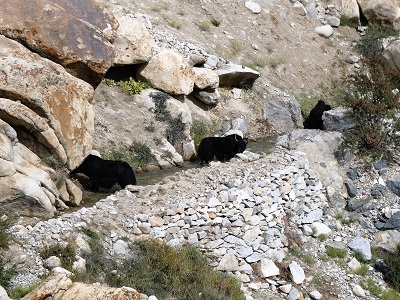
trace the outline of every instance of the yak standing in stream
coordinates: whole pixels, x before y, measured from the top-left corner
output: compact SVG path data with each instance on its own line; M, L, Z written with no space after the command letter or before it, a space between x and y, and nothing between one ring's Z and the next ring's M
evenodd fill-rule
M122 189L127 185L131 184L132 185L136 185L136 178L134 173L131 167L127 162L121 161L109 160L105 160L95 155L89 154L84 160L78 167L71 171L70 175L74 174L81 173L85 175L90 178L91 184L91 189L97 192L100 187L108 189L112 187L116 184L120 185Z
M224 137L207 137L202 140L198 148L198 155L201 161L201 164L207 164L214 159L214 155L219 161L223 162L228 161L232 158L238 153L242 153L246 148L247 142L241 136L236 134L232 134Z

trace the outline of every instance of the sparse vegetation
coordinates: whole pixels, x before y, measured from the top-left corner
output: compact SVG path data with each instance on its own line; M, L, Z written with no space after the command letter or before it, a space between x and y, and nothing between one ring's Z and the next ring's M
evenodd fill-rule
M17 272L15 268L15 266L8 268L6 268L6 260L2 257L0 255L0 286L5 287L3 288L8 288L10 280L13 276L17 274Z
M400 244L398 244L397 247L396 251L394 253L381 251L377 251L377 255L383 259L383 260L389 268L389 272L387 273L385 277L390 280L389 284L398 292L400 292Z
M301 259L306 263L309 265L313 264L314 263L314 259L312 254L306 251L305 251L295 244L291 244L290 246L289 244L289 253L294 256Z
M144 127L146 131L151 132L155 132L156 130L155 125L154 127L154 122L152 121L151 120L150 124L149 124Z
M160 92L155 93L151 93L150 95L155 103L155 117L157 121L162 121L167 123L168 127L166 131L167 140L173 145L174 145L185 138L184 129L185 131L185 125L182 121L182 116L180 113L177 117L173 117L167 108L167 100L170 96L168 94Z
M77 274L74 279L85 282L101 282L113 287L132 286L146 294L154 294L160 299L198 299L200 294L206 299L222 299L243 300L244 296L240 289L240 283L236 278L214 271L200 251L191 246L184 246L177 250L161 242L153 240L139 241L131 245L132 255L118 263L107 258L107 254L101 241L100 235L88 229L86 233L89 238L90 252L86 252L81 255L87 262L87 272L83 274Z
M132 286L148 294L154 294L161 299L167 299L172 296L175 299L198 299L200 294L205 299L244 299L244 295L240 290L240 283L234 277L223 274L213 270L208 264L206 258L195 248L188 246L184 246L180 249L176 250L160 242L152 240L138 242L133 245L135 255L127 259L120 267L117 273L121 274L119 279L121 284Z
M61 262L62 267L68 270L72 271L72 265L75 259L76 252L76 248L75 247L72 243L68 243L67 245L55 244L51 246L47 247L42 250L41 250L40 254L43 260L44 260L52 256L55 256L59 258Z
M341 220L342 224L347 225L349 225L356 222L358 220L357 216L350 216L348 217L347 217Z
M391 150L400 147L400 138L394 134L400 129L400 118L397 112L400 108L400 93L398 89L398 82L400 82L400 73L383 64L381 60L382 46L382 38L398 34L398 31L385 27L375 25L371 25L356 47L364 58L362 68L346 77L338 94L342 97L343 104L353 109L353 117L356 123L355 128L346 132L347 143L352 146L358 153L368 155L375 159L380 158L391 159Z
M340 258L342 259L347 256L345 255L347 254L346 250L339 249L328 246L326 249L326 253L329 257L334 258Z
M345 15L341 15L340 20L340 26L347 26L352 28L356 28L358 26L358 22L353 19L351 19Z
M215 19L213 19L210 21L213 26L218 27L219 27L221 23Z
M214 25L209 21L203 21L199 23L198 22L198 26L201 31L203 31L207 32L211 30L211 26Z
M49 167L53 169L53 171L49 173L51 180L55 183L57 187L60 187L65 181L68 175L68 170L64 164L56 157L54 155L50 155L41 158L41 161Z
M156 4L151 5L150 10L156 12L160 12L164 10L168 10L168 4L166 3L161 2L157 2Z
M141 81L137 81L131 77L127 80L119 81L112 80L114 79L104 78L102 81L102 83L110 87L116 87L120 88L123 92L127 93L130 95L141 94L142 91L150 87L150 84Z
M269 64L269 57L265 55L259 54L255 54L257 55L249 55L248 57L242 64L250 68L254 69L257 67L262 68Z
M358 275L363 276L367 275L367 274L369 270L368 265L363 264L363 265L354 271L354 273Z
M320 234L319 236L318 234L318 239L322 242L327 240L328 239L328 235L324 234Z
M180 21L172 17L168 16L164 16L164 18L167 22L169 26L176 29L180 29L183 25L184 24Z
M9 232L9 228L13 225L15 221L15 217L10 216L10 214L5 212L4 210L0 209L0 248L4 249L8 249L7 248L11 239L11 236Z
M35 289L38 285L36 282L28 287L24 287L20 285L10 290L8 294L13 299L19 299L23 297Z
M209 128L205 122L198 120L193 120L190 130L190 134L194 142L195 148L197 149L202 139L210 135L210 131Z
M113 146L108 149L102 151L102 155L105 159L126 161L133 169L139 169L145 166L149 163L154 159L154 155L152 153L151 149L145 143L138 141L134 141L128 146Z
M237 55L238 54L245 49L246 45L244 41L242 40L236 39L232 39L230 40L230 44L231 50L233 55Z

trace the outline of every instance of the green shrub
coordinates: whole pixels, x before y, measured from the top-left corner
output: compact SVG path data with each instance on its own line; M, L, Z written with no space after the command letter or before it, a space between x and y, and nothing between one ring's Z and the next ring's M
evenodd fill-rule
M166 133L167 139L171 144L175 146L178 143L184 140L185 136L186 136L184 132L185 130L185 125L182 121L182 115L180 114L179 116L175 118L171 118L168 123L168 128L167 126Z
M383 49L382 42L383 44L383 39L391 37L398 37L400 31L388 26L383 26L376 24L370 24L367 29L366 33L360 40L357 44L356 49L368 60L376 61L380 59Z
M145 143L137 141L133 141L130 146L119 146L121 147L113 146L102 152L103 156L105 159L126 161L133 169L137 169L141 168L145 166L153 160L154 160L154 156L152 153L150 148Z
M208 127L206 123L200 120L193 120L190 130L190 134L194 142L195 148L197 149L202 139L208 136L209 136L210 133Z
M0 286L7 288L12 277L16 275L17 273L15 266L14 266L10 268L6 268L6 260L2 257L0 255Z
M15 218L5 211L1 209L0 210L0 248L5 249L7 248L9 243L11 239L11 235L10 234L9 229L15 222Z
M334 258L339 258L343 259L346 255L347 254L346 250L339 249L328 246L326 249L326 254L331 257Z
M389 288L389 289L384 290L381 295L381 300L398 300L400 299L400 295L394 290Z
M293 245L289 245L289 253L294 256L301 259L305 262L310 265L314 263L314 259L311 253L306 252L298 246L295 244L291 244Z
M237 55L238 54L243 50L245 49L246 45L244 41L243 40L235 39L231 39L230 42L230 48L233 55Z
M360 286L364 289L369 291L372 295L377 296L381 295L382 291L382 288L378 285L370 278L366 279L368 280L362 281L361 280Z
M399 292L400 292L400 244L398 244L395 253L382 253L383 259L385 263L389 266L390 270L387 275L387 278L390 278L390 283L395 290Z
M52 256L55 256L59 258L61 262L62 267L68 270L72 271L72 265L75 260L76 253L76 249L74 245L72 243L68 243L65 247L59 244L54 244L56 245L49 246L40 251L41 256L44 260Z
M213 19L210 21L213 26L218 27L219 27L221 23L215 19Z
M199 294L204 299L244 299L244 295L240 290L240 283L234 277L214 271L200 251L191 246L184 246L178 250L157 241L149 240L135 243L133 246L135 254L120 264L117 273L120 275L118 285L134 286L137 290L142 291L147 294L154 294L160 299L195 299L199 299Z
M367 265L364 264L362 265L357 269L353 272L358 275L364 276L368 273L369 269Z
M145 89L149 88L150 86L148 83L139 81L135 81L131 76L128 81L120 81L118 84L118 85L121 89L123 91L129 94L130 95L141 94L141 92Z
M342 220L342 224L349 225L356 222L359 219L355 216L349 216Z
M139 167L143 167L149 163L154 159L154 156L150 148L145 144L141 142L133 142L129 148L129 150L133 153L136 163Z
M170 96L168 94L160 92L152 93L151 92L150 96L153 100L155 104L155 119L158 121L166 122L168 125L166 132L167 139L172 145L176 145L177 142L182 141L185 137L184 131L185 129L185 125L182 121L182 117L181 113L178 117L173 117L167 108L167 100Z
M357 49L363 56L363 67L345 78L338 93L342 99L342 104L353 109L353 117L356 123L356 128L346 131L346 140L347 144L351 145L362 154L366 154L375 158L391 159L391 149L400 146L399 138L394 133L400 129L400 121L396 112L400 109L400 94L398 90L400 79L400 73L382 64L381 59L383 38L398 34L398 32L388 27L374 25L370 25L366 33L357 45Z
M327 240L328 239L328 235L326 234L320 234L319 236L318 234L318 239L322 242Z
M120 88L123 92L127 93L130 95L141 94L141 92L145 89L150 87L150 84L148 83L134 80L132 77L128 77L130 78L127 80L120 81L116 81L112 79L107 78L103 78L102 83L110 87L116 87Z
M207 32L211 30L211 26L214 25L209 21L203 21L199 23L198 26L201 31L207 31Z
M340 26L347 26L352 28L356 28L358 26L358 22L353 19L351 19L348 17L344 15L342 15L340 19Z
M102 83L109 87L112 87L117 86L117 82L115 80L108 78L103 78L102 81Z
M253 69L257 67L262 68L269 64L270 60L268 56L260 54L256 54L258 55L249 55L246 60L243 61L243 65Z
M354 130L349 131L347 136L356 137L355 146L361 153L371 154L378 157L382 155L389 159L391 153L385 152L391 144L398 145L400 141L395 138L394 132L398 130L400 125L399 118L396 114L396 110L400 109L400 94L396 90L400 81L400 74L388 67L382 65L380 61L376 62L371 61L367 70L363 68L348 77L345 85L347 89L347 94L345 98L345 102L347 106L353 109L353 117L356 122L356 126Z
M112 271L117 269L117 263L107 257L107 254L100 237L97 233L90 229L87 229L82 232L88 236L88 243L90 247L90 251L84 251L81 255L86 261L86 272L74 272L73 280L88 283L92 283L97 282L106 283L114 278L113 272Z
M35 289L38 285L36 282L28 287L24 287L20 285L12 289L8 292L9 296L13 299L19 299L23 297Z
M185 246L177 250L161 242L153 240L143 241L138 241L131 245L132 255L116 263L108 258L104 247L98 234L90 230L84 234L90 237L88 241L91 251L82 253L82 257L86 260L86 273L75 273L74 281L80 281L88 283L99 282L113 287L130 286L143 293L156 295L160 299L199 299L199 294L204 299L220 299L243 300L244 296L240 289L240 282L235 278L213 270L201 252L193 247Z

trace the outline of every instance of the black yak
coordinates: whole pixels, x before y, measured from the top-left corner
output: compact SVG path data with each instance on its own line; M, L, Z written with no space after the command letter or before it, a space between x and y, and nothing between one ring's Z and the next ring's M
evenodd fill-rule
M201 164L207 164L214 159L214 155L219 161L223 162L228 161L232 158L238 153L242 153L246 148L247 142L241 136L236 134L232 134L224 137L207 137L202 140L198 148L198 155L201 161Z
M91 183L91 187L93 191L98 191L100 187L108 189L112 187L116 184L120 185L122 189L129 184L136 185L136 178L134 173L132 169L128 163L123 161L105 160L95 155L89 154L84 160L78 167L71 171L70 175L74 174L81 173L85 175L90 178Z
M309 115L304 122L303 125L305 129L323 129L323 124L322 117L324 112L330 110L331 110L331 106L326 104L323 100L319 100L315 107L311 110Z

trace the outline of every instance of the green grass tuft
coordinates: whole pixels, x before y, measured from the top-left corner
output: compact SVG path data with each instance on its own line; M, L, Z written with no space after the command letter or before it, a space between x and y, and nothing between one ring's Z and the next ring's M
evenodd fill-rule
M341 259L345 258L347 253L346 250L337 249L329 246L326 249L326 254L331 257L334 258L341 258Z
M61 262L62 267L70 271L72 271L72 265L75 260L76 253L76 249L75 247L72 243L68 243L65 247L59 244L52 245L47 247L42 250L41 250L40 254L43 260L44 260L52 256L55 256L59 258Z

